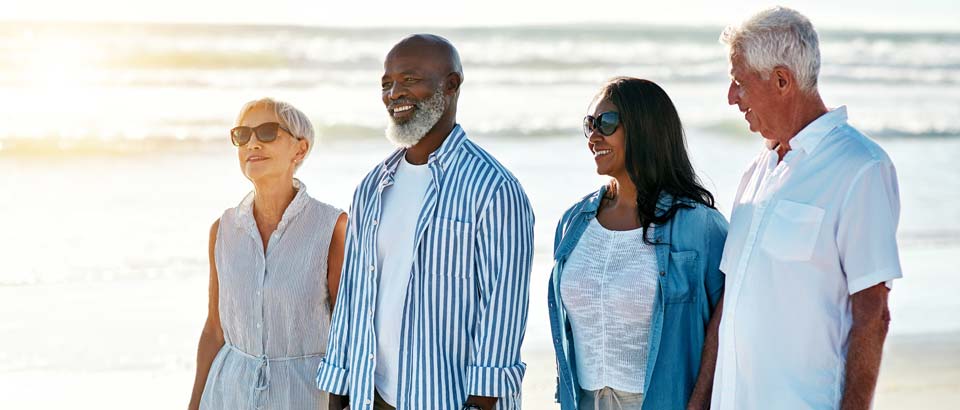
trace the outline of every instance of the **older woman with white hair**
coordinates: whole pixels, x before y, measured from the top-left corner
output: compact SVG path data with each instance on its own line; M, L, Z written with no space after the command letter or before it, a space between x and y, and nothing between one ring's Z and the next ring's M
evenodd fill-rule
M210 271L208 314L198 346L197 369L189 409L318 409L327 407L326 394L316 389L313 381L316 369L326 349L331 312L336 299L342 263L347 217L341 210L311 198L304 184L293 176L310 152L314 142L314 131L306 115L287 103L266 98L245 104L229 136L237 151L240 169L255 188L236 207L228 209L211 227L209 245Z

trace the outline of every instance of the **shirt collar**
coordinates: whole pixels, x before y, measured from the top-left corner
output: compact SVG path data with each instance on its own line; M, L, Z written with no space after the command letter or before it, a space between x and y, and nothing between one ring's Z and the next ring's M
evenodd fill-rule
M604 196L608 189L608 185L604 185L597 191L588 198L585 204L581 209L581 213L596 214ZM664 212L670 209L674 202L672 194L662 191L658 199L657 207L659 211ZM682 198L679 202L690 204L695 201L690 201Z
M293 186L296 191L295 197L284 211L280 222L277 228L278 230L288 225L290 220L294 218L305 206L309 197L307 193L306 185L294 177ZM237 208L237 216L248 229L256 229L256 223L253 217L253 208L255 191L252 191L246 195Z
M821 141L835 128L847 122L847 113L846 106L841 106L822 115L806 126L790 140L790 148L804 151L808 155L812 154Z
M456 152L463 144L467 137L466 133L459 124L455 124L454 128L438 148L428 156L427 164L431 165L435 163L439 166L440 171L445 170L456 156L451 154ZM394 175L399 164L404 157L407 150L406 148L401 148L396 150L383 161L381 165L381 180Z

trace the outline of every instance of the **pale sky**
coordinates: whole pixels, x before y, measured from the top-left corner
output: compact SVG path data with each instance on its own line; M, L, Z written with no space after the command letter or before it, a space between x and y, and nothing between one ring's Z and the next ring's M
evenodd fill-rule
M780 4L795 8L810 17L816 26L823 28L864 28L878 30L937 30L960 31L960 3L955 0L921 0L910 3L900 0L817 0L772 2L768 1L666 0L647 1L637 0L570 1L528 0L416 0L394 1L344 0L258 0L0 0L0 4L15 3L12 7L3 6L2 20L137 21L243 24L247 23L361 27L396 26L442 26L449 27L571 23L601 24L605 22L674 25L724 25L738 21L763 7Z

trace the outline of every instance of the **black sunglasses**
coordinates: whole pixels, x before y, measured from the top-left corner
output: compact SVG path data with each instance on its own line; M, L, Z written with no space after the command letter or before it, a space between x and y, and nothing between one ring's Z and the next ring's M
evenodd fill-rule
M268 143L277 139L280 128L289 134L293 135L290 131L283 127L278 122L266 122L255 127L241 126L234 127L230 131L231 140L233 144L238 147L246 144L250 141L251 137L255 135L260 142Z
M585 116L583 120L583 130L585 137L589 139L594 130L598 130L601 135L608 136L615 132L620 122L619 112L609 111L600 114L596 117L589 115Z

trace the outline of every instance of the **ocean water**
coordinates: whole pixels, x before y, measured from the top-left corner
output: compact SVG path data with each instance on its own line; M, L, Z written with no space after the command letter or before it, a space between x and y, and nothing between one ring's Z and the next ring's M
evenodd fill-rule
M346 209L358 180L392 150L382 135L387 120L378 93L383 57L393 43L412 30L169 25L0 24L0 247L0 375L0 379L91 380L88 384L129 383L125 371L152 377L164 389L188 391L197 338L205 313L208 226L227 208L235 205L252 187L243 177L226 133L240 105L251 99L269 95L292 102L310 115L321 135L313 153L298 174L314 197ZM530 196L537 218L529 327L524 352L550 355L545 293L555 223L569 205L604 182L596 173L579 126L587 104L604 80L619 74L657 80L674 100L688 131L688 145L695 167L726 216L744 167L761 149L759 136L749 133L738 110L726 105L727 71L723 47L716 42L720 28L620 26L616 27L563 26L433 30L451 39L461 52L466 74L458 118L470 135L515 173ZM848 105L851 123L875 138L887 150L899 170L902 207L899 236L905 279L896 282L891 297L894 334L928 334L960 331L960 276L955 262L960 252L960 55L960 34L823 31L821 92L829 106ZM553 390L549 357L529 373L546 383L533 398L546 407ZM25 389L20 398L33 400Z
M394 42L416 29L340 29L297 27L106 24L0 23L0 121L2 150L28 151L86 147L96 141L112 141L111 147L141 140L220 140L242 102L265 95L288 99L309 113L325 139L379 136L386 121L378 92L383 57ZM689 128L744 134L742 123L725 104L727 68L724 48L717 41L721 27L613 26L547 26L431 30L447 37L460 49L465 69L464 97L460 119L481 135L517 136L575 135L586 104L603 81L617 74L654 79L670 93ZM954 137L960 134L960 33L891 33L824 30L821 34L822 54L821 92L829 105L849 104L857 125L875 137Z

